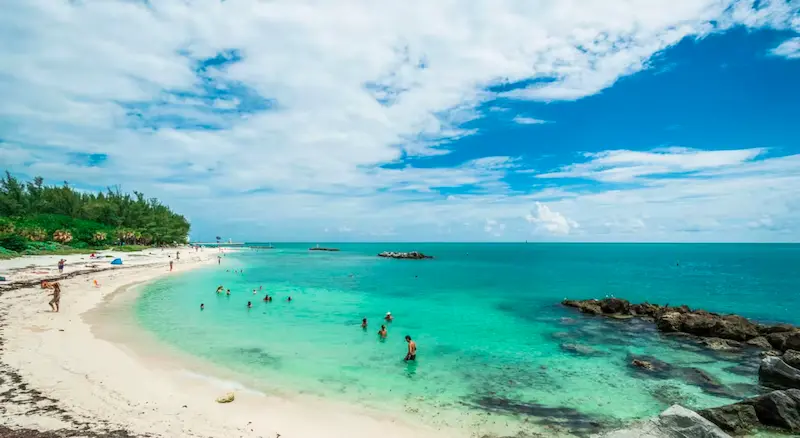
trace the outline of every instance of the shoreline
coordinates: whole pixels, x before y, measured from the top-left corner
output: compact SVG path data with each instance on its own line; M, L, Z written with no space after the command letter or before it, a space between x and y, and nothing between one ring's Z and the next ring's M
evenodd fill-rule
M165 252L149 256L140 255L140 264L104 271L88 271L62 281L61 313L49 312L45 292L37 287L6 290L0 296L0 340L3 349L0 355L0 391L4 394L0 426L31 436L48 436L48 432L87 431L86 436L109 434L126 437L143 436L181 436L204 437L238 436L335 437L449 437L468 436L457 430L439 429L409 423L395 416L303 395L266 395L248 389L237 381L216 379L217 372L205 374L206 366L186 366L194 359L166 349L141 328L134 328L117 319L110 324L102 319L112 314L121 299L133 301L142 284L169 274ZM176 263L177 274L214 263L217 252L196 253L184 249L182 259ZM217 404L214 399L231 390L236 391L236 401L227 405ZM101 288L91 286L94 279L100 282ZM314 421L308 422L309 412L314 412ZM128 336L130 343L118 337Z

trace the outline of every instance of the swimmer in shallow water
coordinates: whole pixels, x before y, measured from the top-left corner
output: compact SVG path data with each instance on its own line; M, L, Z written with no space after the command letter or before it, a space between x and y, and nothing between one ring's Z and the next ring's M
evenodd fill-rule
M368 324L367 323L367 318L363 318L362 321L361 327L364 329L366 329Z
M385 321L389 322L393 321L394 318L393 317L391 314L391 312L387 312L384 319L385 319Z
M385 325L381 325L381 327L379 331L378 330L378 335L382 338L386 338L388 333L387 332L386 327Z
M200 308L201 311L204 310L204 305L202 302Z
M227 289L226 291L226 295L231 295L231 293L230 289Z
M252 304L249 300L247 304L248 309L251 308L252 308Z
M292 301L292 297L290 295L287 300L287 302L291 302Z

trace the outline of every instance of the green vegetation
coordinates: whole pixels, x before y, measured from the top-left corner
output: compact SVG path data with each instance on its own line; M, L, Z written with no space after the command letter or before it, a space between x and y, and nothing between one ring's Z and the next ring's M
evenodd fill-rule
M173 212L154 198L146 199L142 193L126 194L117 189L98 193L88 193L76 191L65 182L63 186L45 186L40 176L29 182L23 183L6 172L5 178L0 178L0 259L25 254L58 254L83 253L116 245L122 245L117 250L136 251L154 245L186 243L190 225L184 217Z

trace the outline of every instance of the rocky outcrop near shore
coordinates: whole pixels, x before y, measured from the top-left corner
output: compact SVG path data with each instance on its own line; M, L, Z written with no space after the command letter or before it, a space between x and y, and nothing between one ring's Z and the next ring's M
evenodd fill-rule
M800 390L795 389L780 391L774 391L767 394L755 397L730 405L698 411L700 415L718 426L724 430L738 435L747 433L755 429L761 429L766 427L779 429L795 433L800 431Z
M415 251L409 252L400 252L384 251L377 255L380 257L386 258L403 259L413 259L417 260L424 259L432 259L433 257L424 254L420 252Z
M674 405L657 417L635 424L627 428L592 436L596 438L684 438L688 437L717 438L732 438L729 434L713 423L695 412L678 405Z
M800 350L800 328L788 324L768 325L759 324L738 315L723 315L698 309L694 310L685 305L674 307L647 303L633 304L626 300L618 298L606 298L602 300L565 300L561 303L566 306L576 308L584 313L615 318L636 317L644 318L654 322L660 332L682 333L717 340L708 342L709 347L719 349L742 347L741 343L764 349L773 349L781 353L790 350Z

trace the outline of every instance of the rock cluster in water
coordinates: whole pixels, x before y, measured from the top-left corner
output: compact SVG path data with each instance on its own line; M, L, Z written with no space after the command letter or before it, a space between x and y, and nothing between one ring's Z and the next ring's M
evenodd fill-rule
M337 252L341 250L337 248L315 247L312 247L314 248L309 248L309 251L324 251Z
M617 298L608 298L601 300L563 300L562 305L576 308L585 313L618 318L639 317L653 320L660 331L682 333L708 338L705 342L709 347L717 349L738 348L742 347L742 343L764 349L773 349L781 353L787 350L800 350L800 328L788 324L768 325L759 324L737 315L722 315L698 309L694 311L685 305L675 307L646 303L632 304L626 300Z
M738 434L760 427L773 427L800 433L800 328L788 324L766 325L754 322L738 315L722 315L702 310L693 310L684 305L678 307L664 306L648 303L632 304L626 300L617 298L607 298L602 300L563 300L562 305L579 309L583 313L619 319L636 318L652 321L660 332L691 335L707 348L719 351L744 350L750 348L763 350L761 362L758 371L760 385L776 391L729 405L700 411L699 414L726 431ZM649 357L635 357L628 361L631 368L649 374L675 375L670 365ZM705 373L682 376L692 380L709 392L724 396L725 388Z
M423 253L415 251L409 252L399 252L385 251L378 254L379 257L401 259L431 259L434 257L425 255Z

